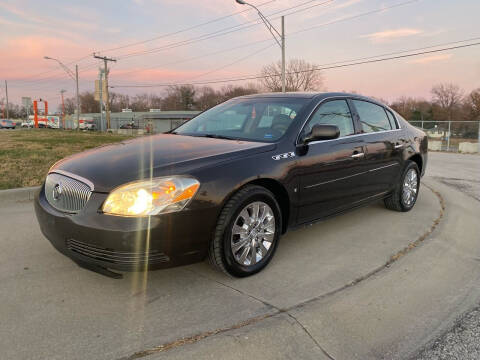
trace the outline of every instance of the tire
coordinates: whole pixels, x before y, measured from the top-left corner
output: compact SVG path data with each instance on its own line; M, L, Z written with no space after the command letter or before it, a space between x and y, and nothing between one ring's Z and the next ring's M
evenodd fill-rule
M401 212L408 212L413 208L416 202L420 188L420 172L416 163L410 160L407 160L403 171L399 181L396 185L394 190L390 196L384 199L385 206L389 209ZM411 196L408 196L408 202L406 199L406 193L404 197L404 190L408 192ZM411 180L412 173L415 173L415 179Z
M268 190L260 186L248 185L240 190L231 197L224 206L219 216L213 237L209 247L209 259L213 266L226 274L236 277L246 277L254 274L266 267L274 255L279 242L282 228L282 216L280 208L273 194ZM254 212L258 204L258 209L255 224L248 221L255 219ZM259 221L263 218L263 222Z

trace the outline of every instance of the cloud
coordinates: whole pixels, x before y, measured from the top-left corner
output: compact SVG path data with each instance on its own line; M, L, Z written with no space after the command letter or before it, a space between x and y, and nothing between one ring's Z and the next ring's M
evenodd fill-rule
M343 9L354 5L363 1L364 0L348 0L344 2L336 5L333 7L336 9Z
M431 64L429 63L440 61L447 60L453 57L453 54L442 54L438 55L433 55L420 58L409 61L408 63L413 64Z
M367 38L374 42L386 41L394 39L412 36L417 35L423 33L423 30L418 29L406 28L400 28L402 29L391 30L387 30L373 33L359 36L362 38Z

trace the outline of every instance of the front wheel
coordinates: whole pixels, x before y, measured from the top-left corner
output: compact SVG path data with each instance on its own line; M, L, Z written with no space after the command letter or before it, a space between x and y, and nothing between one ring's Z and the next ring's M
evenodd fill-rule
M253 185L249 185L240 190L226 203L219 216L214 236L211 242L209 252L211 263L220 270L232 276L243 277L252 275L262 270L271 261L278 244L282 227L282 218L279 206L273 194L265 188Z
M404 170L400 179L400 183L396 187L392 194L384 200L385 206L389 209L402 212L410 211L414 206L417 199L420 186L420 172L416 163L409 160L406 163Z

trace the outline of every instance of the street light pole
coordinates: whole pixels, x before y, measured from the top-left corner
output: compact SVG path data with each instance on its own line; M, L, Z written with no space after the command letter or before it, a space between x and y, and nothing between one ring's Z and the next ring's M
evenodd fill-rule
M79 120L80 109L79 90L78 71L78 65L79 64L75 65L76 72L75 73L76 91L76 104L77 109L76 120L77 118L76 125L76 129L79 129L79 124L80 124Z
M64 97L64 93L67 91L62 89L60 92L61 93L62 107L62 125L64 131L65 129L65 112Z
M79 96L79 91L78 70L78 65L75 65L75 73L69 68L65 65L59 60L55 58L47 57L49 56L44 56L44 59L49 60L53 60L57 62L65 71L74 82L75 80L76 88L76 104L77 112L76 117L77 121L76 122L76 126L73 127L78 130L79 122L80 107Z
M282 75L281 73L282 81L282 92L285 93L286 91L286 76L285 53L285 23L284 16L281 17L281 34L270 22L260 11L257 7L243 0L236 0L237 3L243 5L247 5L251 7L256 10L260 18L274 38L277 43L281 49L282 55Z

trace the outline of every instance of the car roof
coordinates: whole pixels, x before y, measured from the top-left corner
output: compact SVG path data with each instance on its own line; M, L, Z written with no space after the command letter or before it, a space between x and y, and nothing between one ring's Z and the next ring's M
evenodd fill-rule
M271 98L298 98L311 99L315 97L319 99L319 100L332 97L351 97L359 99L362 99L381 104L382 103L372 98L366 97L358 94L342 92L288 92L284 93L278 92L273 93L264 93L241 96L237 98Z

